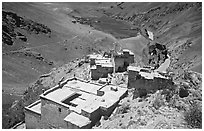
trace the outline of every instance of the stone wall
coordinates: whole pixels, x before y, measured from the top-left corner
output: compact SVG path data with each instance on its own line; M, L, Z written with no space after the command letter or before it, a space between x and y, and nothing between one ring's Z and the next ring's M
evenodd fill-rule
M128 74L128 88L134 88L138 90L140 94L141 92L146 93L144 92L148 93L152 93L156 91L161 89L172 88L173 83L171 79L162 78L158 77L154 77L153 79L147 79L143 77L139 74L140 73L136 71L132 71L130 70Z

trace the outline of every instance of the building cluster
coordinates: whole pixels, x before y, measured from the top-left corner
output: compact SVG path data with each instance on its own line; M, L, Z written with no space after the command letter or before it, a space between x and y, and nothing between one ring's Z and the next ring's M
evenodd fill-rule
M92 80L98 80L100 78L104 78L108 77L108 74L112 74L114 72L126 71L129 64L134 63L134 53L133 53L129 50L125 49L121 52L123 53L114 53L113 51L109 54L111 55L100 55L98 54L94 55L90 55L90 59L91 75Z
M168 77L163 75L158 71L154 71L151 67L141 68L142 67L129 66L130 63L134 63L134 54L130 51L124 49L122 53L116 53L101 55L90 55L90 64L91 76L92 80L97 80L100 78L104 79L107 78L109 73L121 72L127 70L128 74L128 83L127 88L114 85L107 81L103 82L103 84L93 83L76 78L75 77L64 81L40 95L40 99L34 103L26 107L25 108L25 116L26 128L64 128L73 129L90 128L94 125L100 120L103 115L109 117L121 99L127 95L127 89L130 88L140 89L148 91L161 89L172 83L171 79Z
M123 88L115 85L107 84L103 85L91 83L86 81L75 78L70 79L66 80L61 84L56 86L48 90L40 95L40 100L39 100L25 108L25 116L26 128L30 129L37 128L45 128L43 129L52 128L65 128L72 129L91 128L96 122L100 120L101 116L110 116L112 112L115 108L120 100L127 94L127 88Z

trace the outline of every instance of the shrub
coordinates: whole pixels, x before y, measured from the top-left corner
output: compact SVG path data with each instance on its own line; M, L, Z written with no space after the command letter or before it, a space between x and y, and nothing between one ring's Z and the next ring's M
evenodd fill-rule
M152 106L156 109L159 109L163 104L164 106L164 102L161 96L162 95L158 95L153 102Z
M202 111L197 104L192 104L189 110L187 110L184 114L185 121L189 124L188 125L192 127L193 128L198 128L202 129Z
M189 95L188 90L184 89L185 88L180 88L179 91L179 96L182 98L187 97Z
M118 107L117 114L121 114L128 113L128 112L130 109L130 105L125 103L124 105L123 103L119 109Z

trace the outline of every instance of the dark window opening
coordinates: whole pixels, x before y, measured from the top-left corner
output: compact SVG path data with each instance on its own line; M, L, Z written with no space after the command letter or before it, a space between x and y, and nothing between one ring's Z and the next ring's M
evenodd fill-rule
M59 112L61 112L61 108L58 108Z
M136 80L141 79L141 75L137 74L136 76Z

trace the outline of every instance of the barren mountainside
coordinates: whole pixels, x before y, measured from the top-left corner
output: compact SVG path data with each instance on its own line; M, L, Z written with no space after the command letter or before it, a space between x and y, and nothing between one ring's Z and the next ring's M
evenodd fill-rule
M37 100L39 95L44 91L56 85L62 79L68 78L74 74L83 79L90 80L89 71L90 70L87 58L87 54L108 52L114 48L118 51L122 49L130 49L135 55L135 65L159 67L169 56L170 60L170 64L168 68L168 73L172 76L172 80L176 83L174 88L165 90L159 90L142 98L138 97L134 90L129 92L129 96L122 101L116 109L111 117L102 119L94 128L146 128L200 128L199 124L194 124L186 122L184 114L194 105L200 109L202 101L202 35L202 3L198 3L190 2L186 3L182 2L166 3L156 2L150 3L114 2L110 3L100 2L90 2L86 3L82 2L64 3L19 3L9 3L3 2L2 6L2 105L3 109L2 114L2 124L3 128L11 128L16 124L24 120L24 115L23 108ZM118 75L118 85L127 83L122 80L124 75ZM189 90L189 94L182 97L182 90ZM147 31L153 32L153 40L149 40L149 35ZM165 99L169 96L169 100ZM159 121L163 119L167 121Z

